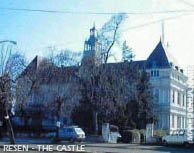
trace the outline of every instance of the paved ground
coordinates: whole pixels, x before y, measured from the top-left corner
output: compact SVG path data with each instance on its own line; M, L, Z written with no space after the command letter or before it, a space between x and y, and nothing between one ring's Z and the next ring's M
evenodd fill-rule
M131 144L113 144L99 143L93 144L95 143L89 143L83 142L85 143L78 143L78 145L85 145L86 151L92 153L194 153L194 147L190 148L179 147L173 146L169 147L159 146L143 145ZM29 148L34 148L34 150L31 150L27 152L30 153L44 153L46 152L37 151L38 146L34 144L41 144L48 145L52 144L51 140L47 139L37 139L25 138L19 139L18 137L17 142L19 144L29 144ZM8 139L1 139L0 142L0 153L3 153L3 145L8 144L10 144L9 143ZM58 145L59 144L54 144L53 146L54 150L56 150L55 148L60 145L73 145L67 142L62 142ZM7 152L10 153L20 153L18 152Z
M86 148L88 150L92 152L107 153L194 153L194 148L189 148L177 147L173 147L155 146L144 145L128 144L88 144Z
M175 147L171 147L155 146L145 145L127 144L83 144L86 145L86 149L88 152L97 153L194 153L194 149L192 148ZM32 151L28 151L28 153L46 153L44 152ZM4 153L2 148L0 148L0 153ZM18 152L7 152L10 153L20 153ZM54 153L58 153L56 152L51 152ZM32 147L35 146L34 144ZM56 145L55 146L56 148Z

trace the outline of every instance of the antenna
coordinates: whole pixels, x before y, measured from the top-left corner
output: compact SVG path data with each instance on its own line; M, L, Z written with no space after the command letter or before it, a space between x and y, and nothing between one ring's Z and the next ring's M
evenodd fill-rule
M161 23L161 40L164 45L166 43L163 41L165 41L164 28L164 20L162 20Z
M169 42L167 42L166 47L169 48L170 44L169 46Z

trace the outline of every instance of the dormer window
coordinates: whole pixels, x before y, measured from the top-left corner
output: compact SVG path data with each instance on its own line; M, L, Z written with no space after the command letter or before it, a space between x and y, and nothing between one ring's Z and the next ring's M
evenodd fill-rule
M177 67L176 65L175 68L178 72L179 68L178 65Z
M151 70L151 77L159 77L159 70Z
M170 61L170 66L173 67L173 63L171 62Z

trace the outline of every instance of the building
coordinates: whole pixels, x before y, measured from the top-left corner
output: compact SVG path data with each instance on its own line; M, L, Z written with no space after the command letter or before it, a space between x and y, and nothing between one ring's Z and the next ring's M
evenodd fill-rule
M66 67L59 67L55 66L47 59L36 56L17 79L17 84L16 101L15 109L16 113L19 112L18 116L22 116L24 118L22 121L24 125L43 126L49 127L55 125L58 120L59 120L65 124L69 124L69 117L71 113L72 107L78 103L79 96L79 92L77 92L77 85L76 87L77 81L76 74L78 73L78 69L76 66ZM60 113L61 119L57 118L57 113ZM72 89L75 92L71 92ZM62 111L64 109L67 111Z
M186 117L187 104L186 100L187 94L187 77L184 73L183 69L181 69L173 59L167 52L161 41L157 44L157 46L156 47L145 62L147 72L150 73L151 78L150 80L154 88L154 93L156 100L156 111L158 115L158 123L156 124L156 128L159 129L173 130L176 129L186 128L186 123L187 115Z
M176 129L186 128L187 112L187 98L187 77L184 73L183 68L182 70L168 53L161 40L159 42L148 58L146 60L138 61L134 61L141 69L145 69L150 75L150 81L152 85L155 99L155 109L158 119L157 123L155 126L156 129L163 129L168 131ZM43 101L50 101L52 103L56 98L53 93L57 94L58 85L60 84L60 88L62 91L67 91L71 88L65 89L62 88L71 86L75 87L77 85L70 83L73 81L75 84L76 80L76 74L80 73L79 68L80 67L52 68L49 67L49 71L53 76L52 72L60 72L54 79L51 84L46 83L46 81L33 91L30 96L27 100L28 105L33 104L38 101L39 97L46 99L40 99ZM101 65L102 63L101 53L103 49L96 36L96 30L94 26L90 31L90 35L89 39L85 41L84 48L83 56L81 65L87 65L82 68L82 74L86 70L88 65L92 64ZM29 75L32 76L39 71L40 71L39 67L41 62L37 56L29 65L24 72L20 77L20 79L22 82L30 70L31 74ZM120 63L108 64L110 66L117 67L121 66L123 62ZM71 102L77 100L79 100L79 96L72 96ZM34 67L32 71L30 67ZM44 95L37 95L41 93ZM62 93L66 95L66 92ZM23 82L19 84L24 84ZM54 114L56 110L52 113Z
M155 48L147 59L142 61L135 61L135 63L139 65L140 68L144 68L150 75L150 81L152 85L154 90L154 94L156 101L155 107L158 120L157 124L155 126L156 129L172 130L177 129L186 128L187 113L186 109L187 103L186 101L188 84L187 86L187 77L184 73L183 69L179 67L175 59L168 53L166 48L163 44L161 39ZM97 57L93 55L99 55L99 44L95 43L90 40L94 40L94 31L90 35L89 41L85 42L85 48L84 53L83 60L86 56L89 59L93 58ZM90 32L96 29L92 28ZM92 56L87 56L91 54Z

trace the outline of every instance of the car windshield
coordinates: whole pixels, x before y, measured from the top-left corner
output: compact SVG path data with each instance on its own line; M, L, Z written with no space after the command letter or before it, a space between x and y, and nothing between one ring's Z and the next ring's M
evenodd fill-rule
M75 128L75 131L78 133L83 133L83 130L80 128Z
M180 130L182 131L179 131L179 135L184 135L185 131L184 130Z
M173 131L171 135L178 135L178 131Z

